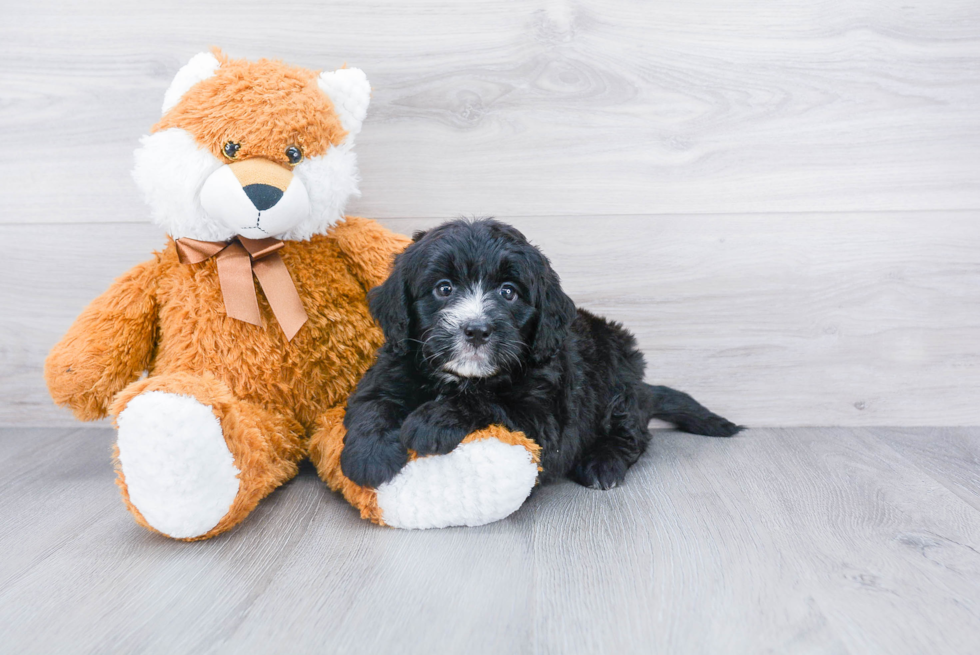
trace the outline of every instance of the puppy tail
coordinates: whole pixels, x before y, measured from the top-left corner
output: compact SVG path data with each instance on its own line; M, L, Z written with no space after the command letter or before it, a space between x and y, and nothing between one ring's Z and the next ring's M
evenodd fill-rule
M655 418L672 423L682 431L700 435L718 437L731 437L745 428L735 424L720 416L713 413L696 401L689 394L664 386L655 386L644 383L640 387L640 404L648 420Z

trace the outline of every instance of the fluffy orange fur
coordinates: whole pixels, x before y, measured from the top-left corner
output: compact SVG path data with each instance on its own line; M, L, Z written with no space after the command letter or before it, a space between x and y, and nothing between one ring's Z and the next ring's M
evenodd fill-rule
M286 341L263 294L257 296L266 327L255 326L226 317L214 259L193 265L179 264L173 241L152 259L130 270L87 308L49 355L44 372L52 397L85 421L119 414L135 395L157 389L191 396L214 410L240 473L240 491L228 515L204 537L220 533L241 521L262 497L296 474L296 463L307 454L307 436L317 430L323 443L323 425L331 425L331 449L342 449L343 426L332 420L342 409L350 392L371 362L384 337L367 310L366 292L386 279L393 255L405 247L409 240L365 219L347 218L328 232L305 242L287 242L280 251L310 318L291 342ZM147 524L129 502L124 478L117 466L124 498L139 522ZM319 470L323 479L340 480L338 455L337 470ZM372 490L357 495L348 489L347 498L373 498Z
M311 435L308 446L309 457L316 467L321 478L334 491L340 491L347 501L360 511L361 517L383 525L383 514L377 502L375 490L359 486L344 476L341 470L340 461L345 433L343 425L344 408L338 407L325 413L321 417L316 430Z
M287 65L282 62L264 59L254 61L229 59L215 48L214 53L221 63L214 76L193 86L151 131L157 131L175 127L184 129L193 135L199 144L220 159L227 161L222 150L225 143L232 141L241 146L236 158L242 160L254 157L263 157L288 167L285 148L291 145L300 147L305 156L323 155L330 145L339 145L347 135L335 113L331 101L318 87L317 80L319 72Z
M46 374L51 394L58 404L67 405L82 421L106 417L114 395L146 371L151 377L174 373L215 374L239 400L282 409L309 431L325 408L344 404L348 395L373 358L384 338L367 310L366 291L385 280L392 255L406 246L409 240L365 219L347 218L329 231L306 242L287 242L280 252L310 318L290 343L280 329L262 292L257 295L265 326L260 328L226 316L214 258L195 265L180 264L172 241L150 261L133 268L87 308L47 358Z

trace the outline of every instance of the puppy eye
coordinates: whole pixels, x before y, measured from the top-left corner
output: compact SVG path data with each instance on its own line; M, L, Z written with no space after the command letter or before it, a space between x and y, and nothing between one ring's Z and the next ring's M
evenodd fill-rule
M241 145L232 141L227 141L224 145L222 150L224 155L229 159L234 159L236 158L241 147Z
M290 146L286 148L285 153L288 161L291 165L295 165L301 162L303 158L303 154L301 149L296 146Z
M452 294L453 290L453 284L448 280L440 280L436 285L434 289L434 293L438 296L443 298L448 297Z
M515 286L509 283L505 283L500 287L499 291L500 295L507 301L510 302L514 300L518 297L518 294Z

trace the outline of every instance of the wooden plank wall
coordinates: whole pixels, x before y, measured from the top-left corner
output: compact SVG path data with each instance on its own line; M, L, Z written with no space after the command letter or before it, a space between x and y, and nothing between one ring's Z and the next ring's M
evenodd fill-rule
M157 120L163 92L182 62L215 43L234 56L271 56L314 68L359 66L373 82L373 102L358 145L364 193L351 209L405 233L457 215L492 214L517 225L552 258L576 301L633 327L651 360L649 379L685 388L719 411L749 425L959 425L980 423L980 140L980 5L974 0L893 3L886 0L586 1L491 0L484 2L351 0L343 2L36 1L4 4L0 32L0 374L0 425L55 425L73 421L49 402L40 375L44 355L85 304L115 277L162 243L128 175L137 139Z

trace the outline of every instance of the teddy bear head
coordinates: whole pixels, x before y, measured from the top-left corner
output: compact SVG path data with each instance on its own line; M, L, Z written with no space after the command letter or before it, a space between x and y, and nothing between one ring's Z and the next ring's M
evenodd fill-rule
M254 239L273 237L285 240L304 240L324 232L342 216L348 199L359 194L356 160L352 145L365 117L371 90L363 71L352 68L320 73L268 60L231 60L216 50L196 55L178 72L164 97L162 118L143 139L135 155L134 178L151 208L153 220L175 238L183 237L205 241L226 241L238 236Z

